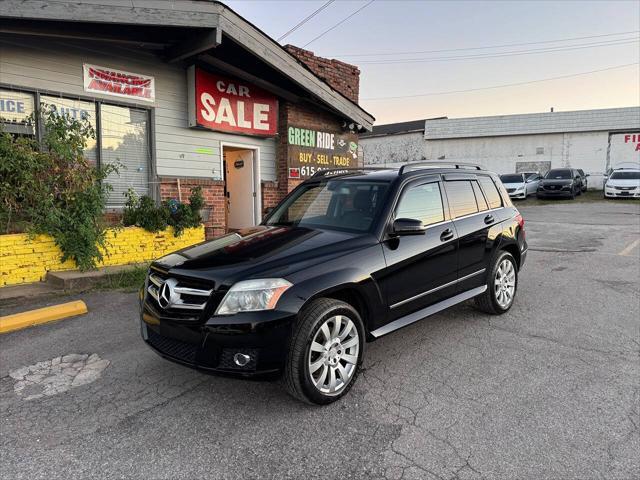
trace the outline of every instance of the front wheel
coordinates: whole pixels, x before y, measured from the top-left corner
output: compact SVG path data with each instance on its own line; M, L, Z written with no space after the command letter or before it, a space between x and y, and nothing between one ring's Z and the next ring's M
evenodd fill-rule
M285 386L290 394L301 401L321 405L333 402L344 396L351 388L359 372L363 357L365 336L363 323L358 313L350 304L334 299L322 298L313 301L301 311L299 319L291 338L284 376Z
M475 303L477 308L487 313L497 315L503 314L509 310L513 304L517 288L517 266L514 258L508 251L500 251L492 263L491 269L487 277L487 290L481 295L475 298Z

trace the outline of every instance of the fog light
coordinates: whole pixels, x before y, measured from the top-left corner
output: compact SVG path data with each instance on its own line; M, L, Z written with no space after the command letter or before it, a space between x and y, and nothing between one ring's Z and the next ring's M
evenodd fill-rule
M236 353L233 358L235 364L241 367L245 366L250 362L251 358L249 355L244 354L240 353Z

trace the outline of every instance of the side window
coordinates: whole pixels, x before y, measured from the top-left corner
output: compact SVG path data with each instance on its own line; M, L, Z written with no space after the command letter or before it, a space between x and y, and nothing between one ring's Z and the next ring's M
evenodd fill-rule
M479 210L480 211L484 211L489 209L487 202L477 182L473 181L471 182Z
M404 191L396 209L395 218L408 218L421 220L425 226L444 221L444 216L440 185L436 182L408 187Z
M484 176L478 175L478 180L486 196L490 209L498 208L502 206L502 202L501 197L492 179L488 176Z
M451 211L453 217L457 218L478 212L478 209L472 185L470 181L448 181L444 183Z

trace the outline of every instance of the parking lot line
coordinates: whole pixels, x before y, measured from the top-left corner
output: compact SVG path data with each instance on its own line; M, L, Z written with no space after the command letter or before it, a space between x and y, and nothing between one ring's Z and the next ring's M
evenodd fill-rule
M628 256L630 252L640 244L640 239L636 239L636 240L632 242L619 252L618 255L623 256Z

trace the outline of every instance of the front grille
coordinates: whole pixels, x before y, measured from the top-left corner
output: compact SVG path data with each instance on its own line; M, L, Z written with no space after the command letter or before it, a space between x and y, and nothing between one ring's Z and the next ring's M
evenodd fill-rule
M170 277L153 269L149 274L147 284L147 301L162 317L166 313L168 317L185 320L197 320L203 315L214 290L212 285L208 285L203 282L189 279L179 279Z
M510 193L514 193L516 190L517 189L510 188L506 190L508 191L506 192Z
M623 191L628 191L633 190L637 187L614 187L615 189Z
M167 355L189 363L195 363L196 355L198 347L196 345L160 335L149 328L147 329L148 337L148 341L154 348Z

